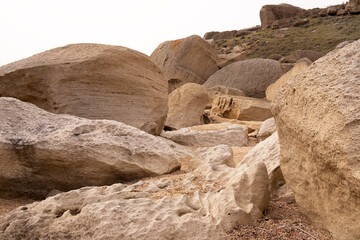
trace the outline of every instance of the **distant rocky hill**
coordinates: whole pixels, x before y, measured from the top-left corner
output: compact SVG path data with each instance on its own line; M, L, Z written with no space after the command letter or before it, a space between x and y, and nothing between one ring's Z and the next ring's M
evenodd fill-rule
M260 14L262 25L246 29L221 32L209 32L204 35L204 39L212 43L215 47L219 54L239 53L246 52L248 58L267 58L271 55L276 54L286 56L300 49L312 50L324 53L331 51L340 43L347 40L356 40L360 38L360 14L360 1L354 0L346 4L342 4L322 9L318 8L306 10L286 4L274 5L266 5L260 10Z

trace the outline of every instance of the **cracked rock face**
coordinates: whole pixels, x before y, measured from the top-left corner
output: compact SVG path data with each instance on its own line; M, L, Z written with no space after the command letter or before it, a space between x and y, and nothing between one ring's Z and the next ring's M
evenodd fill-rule
M119 122L107 120L90 120L68 115L58 115L47 112L29 103L22 102L16 99L0 97L0 169L0 187L2 196L8 193L25 194L35 197L45 197L50 190L55 189L65 191L86 186L111 184L131 179L167 173L180 167L179 160L187 155L180 146L167 140L149 134L138 129Z
M359 220L360 210L360 120L360 40L329 53L318 60L305 70L289 80L278 92L273 103L272 111L276 121L281 149L281 168L288 186L294 191L295 197L304 214L308 216L314 224L330 231L335 239L360 239L360 224Z
M96 44L73 44L43 52L22 60L0 67L0 96L12 97L32 103L45 110L55 113L68 114L91 119L101 119L116 120L135 127L152 134L158 135L163 128L167 112L167 96L168 86L167 81L159 68L144 54L124 47Z
M122 184L100 187L86 187L81 189L59 194L40 202L21 207L6 215L0 217L0 239L20 238L25 239L48 239L53 238L62 239L67 238L76 239L80 238L101 239L227 239L226 232L236 226L260 218L269 198L268 186L269 182L265 164L249 165L245 164L239 168L233 168L231 163L232 159L231 147L221 145L216 147L199 150L195 153L197 162L195 171L185 174L169 175L141 181L131 185Z

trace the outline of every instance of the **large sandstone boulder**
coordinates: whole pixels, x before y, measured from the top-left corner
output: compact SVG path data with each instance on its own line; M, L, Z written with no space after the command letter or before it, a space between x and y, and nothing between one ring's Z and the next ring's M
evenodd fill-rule
M318 60L307 69L288 81L278 92L272 110L276 120L281 148L281 166L286 182L295 194L296 200L302 210L311 220L315 225L328 229L336 239L344 239L351 240L360 239L360 223L359 219L360 211L360 106L360 70L359 66L360 58L360 40L330 53Z
M220 116L221 117L240 120L249 121L263 121L273 116L270 109L271 107L269 102L265 100L261 99L252 98L237 96L232 96L220 95L216 96L213 102L210 115Z
M218 124L208 124L185 128L180 129L176 131L166 131L160 135L182 145L190 146L205 147L216 146L220 144L225 144L231 146L247 146L248 134L248 129L245 125L241 125L228 123L222 123Z
M295 63L299 60L306 58L313 62L325 55L324 54L316 51L310 50L298 50L288 56L284 57L281 61L281 62L286 63Z
M197 239L201 240L214 239L228 239L226 232L239 225L246 224L262 217L262 213L269 201L269 181L265 164L259 163L251 166L245 164L239 168L231 168L232 153L230 148L224 145L212 148L200 150L195 158L200 161L195 171L187 174L180 174L169 177L155 178L129 185L125 184L115 184L111 186L97 187L86 187L81 189L59 194L43 201L20 207L4 216L0 216L0 239L95 239Z
M45 197L50 190L55 189L65 191L91 185L102 185L149 176L162 174L170 172L180 167L179 160L188 155L175 149L179 147L174 143L170 143L160 138L119 122L107 120L90 120L68 115L58 115L47 112L29 103L25 103L13 98L0 97L0 195L15 194L25 194L35 197Z
M263 141L267 138L271 136L276 130L276 125L275 120L273 117L264 121L261 125L259 130L257 134L257 139L258 137L259 141Z
M169 83L169 93L181 86L187 83L193 83L202 84L214 73L218 70L217 61L217 54L215 49L210 44L200 37L195 35L189 37L172 41L168 41L161 44L154 50L150 57L161 69Z
M304 61L296 64L295 65L292 69L287 72L277 80L269 86L266 90L266 99L269 101L274 101L277 91L291 78L297 74L301 72L308 67L309 63L308 63Z
M152 134L159 134L163 128L167 112L167 82L160 70L146 55L125 47L95 44L75 44L53 49L13 63L0 67L0 96L14 97L34 104L41 108L54 113L64 113L92 119L106 119L119 121L138 128Z
M236 62L225 67L218 71L214 74L206 81L204 85L209 88L220 85L226 87L238 89L244 92L246 96L253 97L261 98L265 97L265 91L268 86L275 81L284 74L280 63L277 61L269 59L252 59L248 60Z
M165 126L171 129L179 129L181 128L204 124L203 115L204 110L211 98L205 86L193 83L188 83L173 91L169 96L168 105L169 109L166 121Z
M303 11L303 9L287 4L280 4L278 5L266 5L261 8L260 13L261 26L264 27L272 26L273 23L278 20L282 21L287 20L291 20L297 16L297 15Z
M346 10L350 12L351 13L359 13L360 11L360 0L349 0L348 4L346 6Z

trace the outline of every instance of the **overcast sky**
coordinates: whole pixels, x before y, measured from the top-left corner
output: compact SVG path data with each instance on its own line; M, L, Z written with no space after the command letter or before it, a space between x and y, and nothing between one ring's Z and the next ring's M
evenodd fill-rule
M72 43L99 43L125 46L139 51L149 55L161 42L185 37L195 34L202 36L205 32L212 31L238 30L260 24L259 11L263 5L272 4L287 3L304 8L324 7L344 3L339 0L296 0L290 1L274 0L270 1L266 0L184 0L180 1L164 0L105 0L101 1L83 0L63 0L59 1L41 0L0 0L0 66L49 49Z

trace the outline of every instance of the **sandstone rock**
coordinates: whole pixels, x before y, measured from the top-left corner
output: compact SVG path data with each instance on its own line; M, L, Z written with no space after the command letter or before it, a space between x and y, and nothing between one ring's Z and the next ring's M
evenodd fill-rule
M247 55L246 52L242 52L240 53L236 53L222 54L218 55L218 64L219 68L222 68L228 65L238 61L242 61L245 60Z
M324 9L320 11L319 14L320 17L324 17L327 16L327 9Z
M270 136L276 131L276 127L275 120L274 118L270 118L266 120L262 123L262 124L258 132L257 136L260 142L264 140Z
M226 31L220 32L212 36L212 37L215 41L219 40L232 38L236 37L236 35L238 31L237 30L234 30L230 31Z
M268 59L270 59L278 61L282 58L283 58L283 56L279 54L270 54L272 55L268 56Z
M152 134L159 134L163 128L167 112L167 82L160 70L146 55L125 47L95 44L74 44L53 49L13 63L0 67L0 96L14 97L26 102L30 102L45 110L55 113L64 113L92 119L106 119L119 121L138 128Z
M0 97L0 165L2 170L0 174L0 195L17 194L25 194L34 197L44 197L53 189L64 191L91 185L104 185L147 176L158 175L170 172L180 167L179 159L186 157L184 153L177 151L177 145L163 140L132 127L119 122L107 120L90 120L68 115L58 115L50 113L38 108L34 105L12 98Z
M205 33L204 37L202 37L206 40L213 39L213 36L217 34L218 33L220 32L217 31L213 31Z
M248 127L248 133L257 132L260 127L262 123L262 121L241 121L234 119L223 118L215 115L213 115L209 117L210 119L210 123L231 123L235 124L244 125Z
M284 73L279 62L273 60L267 59L252 59L248 60L236 62L225 67L218 71L214 74L206 81L204 85L209 88L220 85L226 87L238 89L244 92L247 96L252 97L256 97L260 98L265 97L265 91L267 87L277 79L284 74Z
M306 19L300 19L296 21L295 22L293 25L295 27L303 26L304 25L310 22L309 21L309 20L305 18Z
M311 220L317 226L328 229L336 239L346 239L351 240L360 239L360 222L358 221L360 213L359 203L360 195L360 157L359 153L360 145L360 70L359 66L360 58L360 40L330 53L315 62L307 69L295 77L290 79L279 91L272 110L276 120L281 148L281 166L286 182L295 194L296 200L302 210Z
M329 6L331 7L327 8L327 15L334 16L337 14L337 10L338 10L336 6Z
M182 145L191 146L201 146L205 147L214 146L221 144L226 144L232 146L247 146L248 131L246 126L242 125L226 123L219 124L209 124L196 126L187 128L183 128L176 131L166 131L160 135Z
M0 239L78 239L82 238L97 239L227 239L226 232L239 225L247 224L261 217L264 210L269 200L269 181L265 165L261 163L251 166L245 164L239 168L228 167L226 159L231 159L231 151L224 146L213 147L198 153L204 160L194 172L180 176L186 179L184 180L175 176L161 179L151 179L130 185L122 184L100 187L88 187L56 195L45 200L21 207L4 216L0 216ZM201 178L201 184L192 184Z
M245 163L249 165L256 165L256 163L265 163L269 175L270 185L269 189L271 193L278 189L281 185L285 184L285 179L284 181L283 175L280 168L280 146L277 132L274 132L270 137L258 144L253 148L249 152L239 164L239 166Z
M227 118L248 121L263 121L273 116L272 115L270 109L270 104L267 100L236 96L228 96L223 95L215 97L213 104L211 111L211 115L214 115Z
M169 109L167 118L165 124L165 126L171 129L178 129L198 125L204 124L203 115L204 110L211 98L205 86L193 83L188 83L173 91L169 96L169 100L168 105Z
M315 51L309 50L298 50L296 51L290 55L285 57L282 61L284 63L294 63L299 60L303 58L307 58L313 62L325 55L323 54Z
M303 11L303 9L287 4L282 4L278 5L266 5L261 8L260 12L261 26L264 27L270 26L277 20L290 20L297 16L297 15Z
M347 13L345 9L338 9L336 15L339 16L346 15Z
M240 90L232 88L228 88L223 86L217 86L209 88L208 87L208 92L211 97L210 96L210 100L208 103L207 108L209 108L211 109L214 98L218 95L223 95L240 96L245 96L245 93Z
M275 82L269 86L266 90L266 99L269 101L274 101L276 94L278 91L288 80L296 75L301 72L308 67L309 64L308 63L304 61L305 62L300 62L296 64L295 65L293 68L282 76Z
M349 44L354 42L354 40L348 40L343 42L342 42L336 46L336 49L340 49L344 47Z
M346 6L346 11L349 11L351 13L359 13L360 11L360 0L349 0L348 4Z
M187 38L164 42L157 47L151 55L150 58L160 67L169 83L169 93L186 83L193 83L202 84L214 73L218 70L217 61L217 56L216 51L210 44L200 37L196 35L194 35Z

